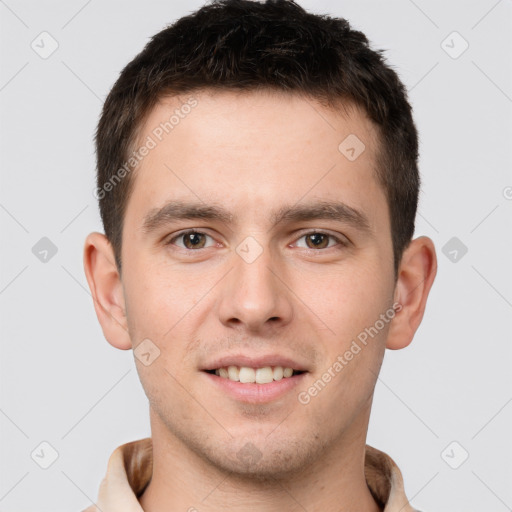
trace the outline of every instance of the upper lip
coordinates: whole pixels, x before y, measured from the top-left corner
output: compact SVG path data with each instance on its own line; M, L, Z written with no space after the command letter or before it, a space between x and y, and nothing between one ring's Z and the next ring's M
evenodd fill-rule
M298 371L308 371L305 365L291 358L277 354L272 354L257 356L250 356L243 354L233 354L219 357L215 359L202 368L202 370L214 370L231 366L255 368L272 367L280 366L284 368L288 367Z

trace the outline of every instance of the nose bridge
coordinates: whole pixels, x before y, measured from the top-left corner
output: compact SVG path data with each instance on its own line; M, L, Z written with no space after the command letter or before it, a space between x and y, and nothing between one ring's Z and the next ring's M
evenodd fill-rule
M273 258L270 248L261 244L252 237L248 237L238 245L233 255L233 271L227 276L229 280L223 292L219 314L222 322L228 324L243 324L251 330L257 330L270 323L274 324L278 320L282 323L286 323L290 320L292 313L292 307L287 289L279 276L279 271Z

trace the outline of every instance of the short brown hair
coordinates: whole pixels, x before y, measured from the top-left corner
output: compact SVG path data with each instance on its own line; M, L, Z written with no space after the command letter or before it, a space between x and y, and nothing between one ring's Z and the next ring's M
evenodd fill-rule
M124 212L133 186L133 176L126 171L126 163L145 119L159 99L165 96L207 89L218 90L278 90L307 96L333 108L342 101L356 103L378 127L380 143L376 174L386 194L390 214L395 276L403 253L413 236L420 181L417 165L418 139L406 90L395 71L386 64L382 50L372 50L363 32L353 30L345 19L308 13L292 0L269 0L262 2L247 0L217 0L180 19L154 36L145 47L122 71L105 102L95 137L97 158L97 189L101 216L106 235L113 247L117 268L121 272L121 249ZM114 181L124 167L123 178Z

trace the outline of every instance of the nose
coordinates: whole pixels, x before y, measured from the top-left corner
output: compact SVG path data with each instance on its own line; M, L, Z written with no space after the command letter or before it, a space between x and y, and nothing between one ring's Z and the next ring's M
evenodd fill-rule
M263 332L287 325L293 317L293 294L287 286L283 268L273 260L269 249L265 248L256 259L248 258L242 252L233 254L233 269L223 281L223 285L218 313L221 322L228 327L243 327L248 331L264 334Z

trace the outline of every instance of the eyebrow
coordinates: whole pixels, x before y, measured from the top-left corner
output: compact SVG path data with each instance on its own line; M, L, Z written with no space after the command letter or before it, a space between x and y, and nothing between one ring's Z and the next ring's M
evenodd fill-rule
M285 222L309 221L314 220L333 220L350 225L359 230L367 233L371 232L369 220L364 213L342 202L336 201L320 201L312 203L284 206L270 213L270 221L274 226ZM164 225L180 220L200 220L217 221L227 224L236 221L236 217L223 207L218 205L209 205L198 202L187 202L171 200L160 208L151 210L144 218L142 229L147 234Z

